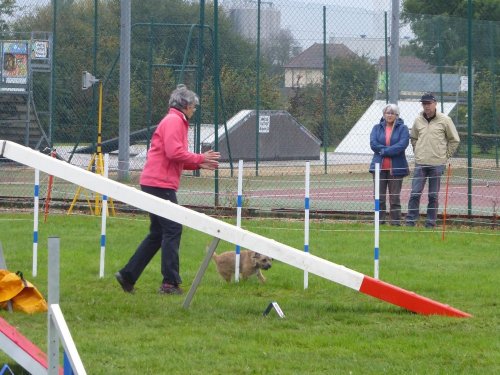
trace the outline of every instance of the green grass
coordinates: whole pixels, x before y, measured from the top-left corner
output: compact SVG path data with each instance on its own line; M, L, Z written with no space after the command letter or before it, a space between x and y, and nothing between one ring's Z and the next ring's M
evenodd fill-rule
M417 315L310 274L309 290L303 291L303 272L275 260L271 270L264 272L268 282L262 286L255 278L236 284L225 284L211 263L188 311L181 308L185 296L163 296L156 293L161 280L158 255L148 266L137 285L137 293L133 295L123 293L112 276L129 258L147 231L148 223L146 216L121 216L108 219L105 279L98 279L99 260L100 218L84 216L51 215L47 223L40 223L39 276L30 279L32 263L32 219L30 215L1 213L0 218L0 236L9 269L22 271L46 296L47 288L47 236L61 237L61 279L60 304L88 374L489 374L500 373L499 302L499 233L494 231L477 232L462 228L451 228L443 242L439 231L430 232L419 228L390 230L384 226L380 238L380 279L472 314L474 318L464 319ZM312 222L310 244L312 253L368 275L373 275L373 230L371 225ZM184 227L181 248L181 274L187 291L203 259L210 237ZM303 245L303 223L283 220L243 220L245 228L300 249ZM45 351L48 331L46 314L27 315L2 311L0 315ZM261 314L271 301L277 301L287 317L282 320L273 312L265 318ZM217 252L234 249L231 244L221 243ZM13 362L1 352L0 365ZM16 375L23 372L16 366Z

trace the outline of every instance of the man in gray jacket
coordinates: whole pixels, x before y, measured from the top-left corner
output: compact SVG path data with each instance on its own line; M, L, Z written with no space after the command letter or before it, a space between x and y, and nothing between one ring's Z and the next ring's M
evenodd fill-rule
M444 171L447 160L453 155L459 145L460 139L454 124L450 117L436 111L437 102L433 94L427 93L421 96L423 110L415 120L410 132L410 138L414 153L415 161L415 166L406 222L406 226L415 226L419 216L419 208L421 196L427 179L429 180L427 215L425 226L430 228L435 227L438 208L438 199L441 177Z

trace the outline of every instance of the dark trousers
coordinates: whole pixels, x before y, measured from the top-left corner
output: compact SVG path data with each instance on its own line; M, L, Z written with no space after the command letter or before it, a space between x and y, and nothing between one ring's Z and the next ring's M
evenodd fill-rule
M134 285L146 267L161 247L161 270L163 277L163 283L177 285L182 282L179 272L179 248L182 231L182 225L175 222L150 213L150 231L138 247L136 251L127 264L120 272L125 279ZM171 189L158 188L146 186L141 186L142 191L177 204L176 192Z
M386 196L388 191L389 196L390 210L390 221L391 225L400 225L401 213L401 208L400 195L402 187L403 177L392 176L389 170L381 170L380 173L379 194L380 212L380 222L385 224L386 216Z
M408 205L408 213L406 217L406 223L412 225L418 220L420 203L421 196L427 179L429 181L428 188L428 200L426 226L435 226L436 222L439 205L438 201L440 188L441 176L443 175L445 167L444 165L433 166L416 164L415 166L412 184L412 188Z

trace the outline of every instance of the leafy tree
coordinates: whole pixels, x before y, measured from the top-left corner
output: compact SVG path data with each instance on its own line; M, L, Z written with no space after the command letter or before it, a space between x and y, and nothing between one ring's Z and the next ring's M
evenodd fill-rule
M221 79L221 88L224 95L221 99L224 103L224 116L228 119L244 109L253 109L256 105L256 74L255 70L249 68L241 70L233 68L225 65L221 70L220 81ZM274 109L281 107L278 77L272 77L262 72L260 83L260 109ZM204 101L205 108L213 108L213 81L205 82L204 90L207 94ZM213 111L207 112L202 122L208 122L213 115ZM222 113L218 119L222 122Z
M70 141L89 142L95 140L95 111L91 108L96 96L91 90L81 91L81 72L85 69L105 82L104 91L103 139L116 137L118 133L118 105L119 67L117 63L120 39L120 0L99 1L97 18L94 17L94 0L79 0L59 3L58 10L56 62L56 84L57 112L54 117L57 128L53 130L57 141ZM165 114L168 104L168 96L180 79L180 65L185 61L187 68L182 81L194 89L197 72L191 67L198 62L198 45L201 35L197 26L193 28L190 48L186 48L191 25L199 23L199 3L180 0L132 1L131 90L131 131L147 127L150 117L152 126ZM239 110L236 103L241 103L240 109L247 105L251 94L247 89L250 84L251 71L255 66L255 46L234 33L227 16L220 9L219 22L220 61L230 78L220 80L228 87L231 78L245 83L241 89L231 92L226 99L235 103L228 107L230 111ZM52 31L52 7L50 2L15 20L12 27L18 31ZM212 85L214 69L213 58L213 36L211 30L205 29L204 38L205 49L202 58L204 87ZM97 52L96 59L97 71L93 71L94 24L97 19L98 31ZM208 4L206 11L205 25L213 25L214 4ZM276 100L276 91L266 89L262 102L268 107L269 101ZM205 117L205 121L212 121L210 116L214 111L209 111ZM213 93L204 90L203 94L209 99ZM272 81L266 77L263 81L263 86ZM165 24L182 24L187 26L166 26ZM212 108L204 98L205 108Z
M293 89L289 101L288 111L304 126L312 132L315 136L324 141L328 137L328 143L331 143L331 137L328 133L332 123L331 118L328 122L327 127L327 133L325 138L324 129L323 106L323 92L321 87L316 85L310 84L303 86L300 85L301 76L297 78L297 83ZM330 110L333 106L333 102L331 96L327 94L327 106Z
M298 55L301 51L300 43L294 38L292 32L288 29L281 29L278 33L276 37L266 43L265 44L262 49L262 55L264 59L268 60L271 67L271 74L283 74L283 66L293 58Z
M356 56L347 58L343 57L334 59L328 66L328 75L329 87L332 93L333 100L336 104L336 110L342 114L346 114L349 110L350 105L354 100L371 101L376 88L377 76L377 71L375 66L370 63L366 57L360 57Z
M467 0L405 0L403 3L403 8L401 13L403 17L408 20L416 20L419 18L424 18L424 15L445 15L466 18L468 2ZM474 12L473 19L499 21L500 19L500 10L497 0L474 0L473 4Z
M492 72L480 72L477 81L474 102L474 123L476 132L492 135L493 134L499 134L500 124L498 114L500 114L500 103L497 98L500 98L500 90L498 86L496 88L496 95L492 95L494 84L493 86ZM487 153L498 141L491 137L476 137L475 142L483 153ZM496 96L496 104L492 101ZM494 117L495 111L497 118ZM493 110L495 105L497 109Z
M16 5L16 0L0 0L0 32L4 32L9 30L8 19L8 18L13 16L15 11L19 8Z
M468 0L406 0L403 4L402 16L403 20L409 23L415 35L415 39L411 41L411 49L414 54L433 65L440 66L451 66L451 72L456 73L458 66L467 66L468 62L467 28ZM474 132L491 133L495 131L493 125L498 119L493 118L493 109L496 104L492 102L492 86L499 88L500 56L498 45L500 38L500 8L498 0L473 0L473 10L472 41L471 46L473 55L474 81ZM485 152L494 144L490 137L476 140L482 151ZM495 95L498 99L500 91ZM447 67L440 70L446 71ZM459 113L464 112L459 109Z
M377 81L377 68L369 62L367 58L356 56L354 57L340 57L328 61L327 78L327 84L328 132L326 142L330 145L340 142L368 107L373 99ZM308 85L302 88L297 84L289 101L289 112L319 138L325 140L323 128L323 96L322 87L315 85Z
M366 57L355 56L350 58L336 58L329 64L328 71L328 87L333 103L332 113L333 121L333 125L330 138L330 144L340 142L372 102L377 83L377 70L375 66L370 63Z
M410 43L417 55L419 57L433 65L448 65L452 66L465 64L467 60L467 0L440 0L436 1L426 0L406 0L403 4L401 15L402 19L410 25L415 37ZM498 41L500 36L500 8L497 0L474 0L473 7L473 39L474 57L479 68L488 64L490 56L490 45L493 32Z

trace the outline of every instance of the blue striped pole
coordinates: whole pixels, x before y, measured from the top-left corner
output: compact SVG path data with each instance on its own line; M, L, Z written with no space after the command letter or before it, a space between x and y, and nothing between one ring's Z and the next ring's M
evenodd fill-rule
M238 167L238 184L237 207L237 221L236 226L241 229L241 220L242 200L243 202L242 193L243 167L243 160L239 160ZM235 282L239 282L240 251L241 251L240 245L236 245L235 253Z
M34 208L33 241L33 258L32 273L33 277L37 277L37 264L38 242L38 227L39 205L39 175L40 177L39 169L35 169L35 174L34 197Z
M99 275L101 279L104 277L105 248L106 246L106 230L107 206L107 195L103 195L102 198L101 224L100 259L100 271ZM104 156L104 177L106 178L108 177L109 155L107 152Z
M375 227L375 232L374 239L375 237L374 258L374 278L379 280L379 227L380 221L379 223L380 212L379 214L380 208L380 164L376 162L375 167L375 215L374 219Z
M305 190L304 207L305 211L304 228L304 252L309 253L309 220L310 198L310 161L306 162L305 181ZM308 272L304 270L304 289L308 289Z

